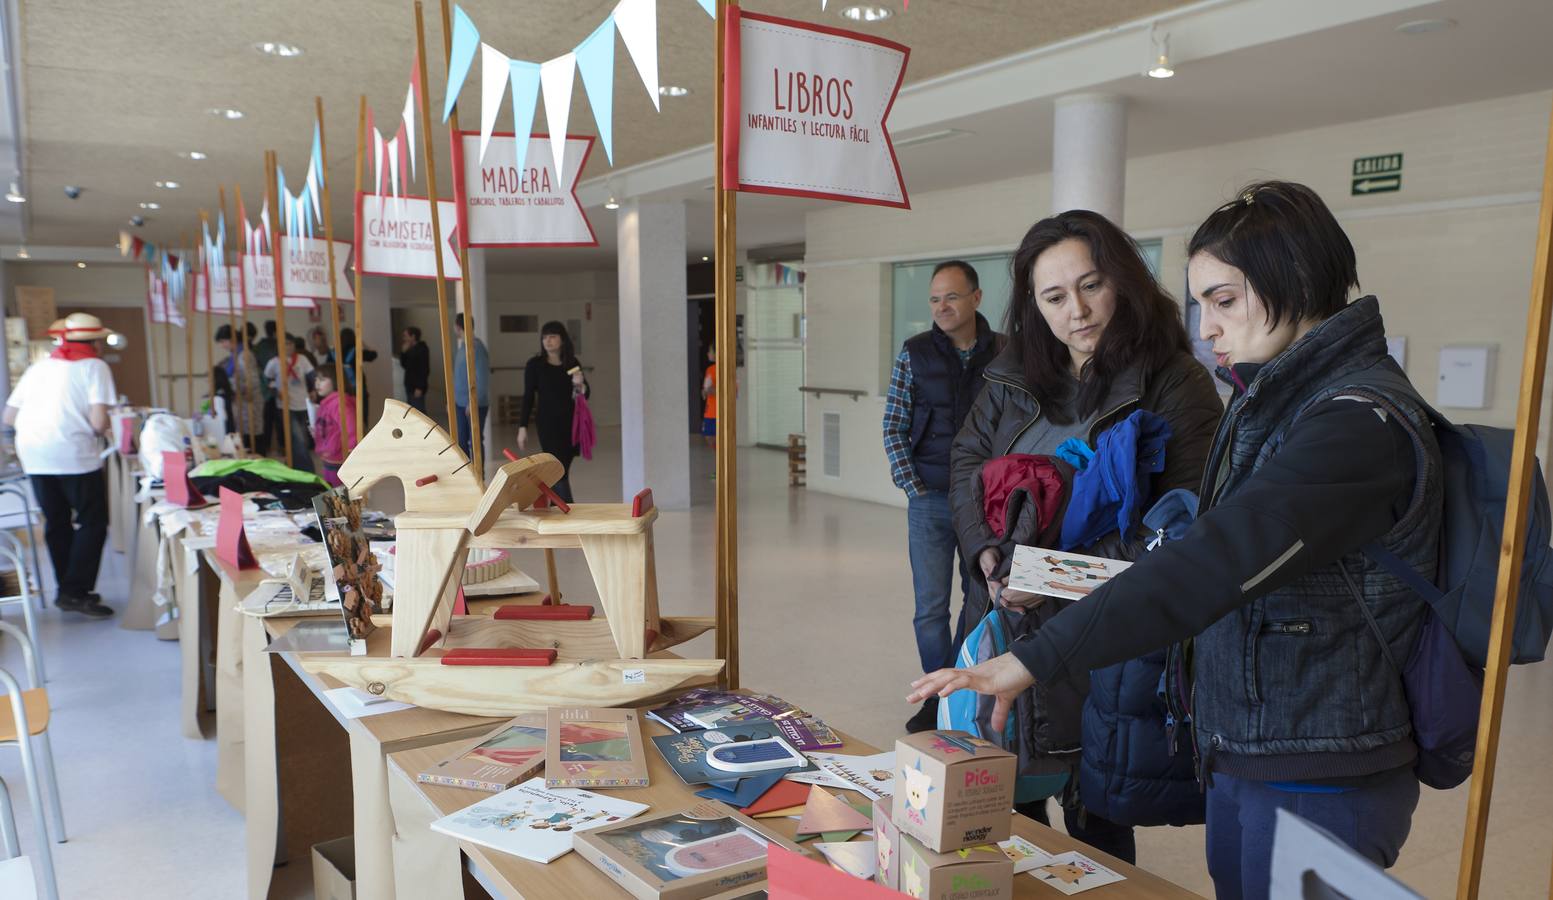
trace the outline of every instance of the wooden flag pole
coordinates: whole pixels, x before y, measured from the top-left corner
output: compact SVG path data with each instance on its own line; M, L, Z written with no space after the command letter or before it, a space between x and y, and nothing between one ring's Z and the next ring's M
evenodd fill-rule
M186 248L181 261L184 268L187 306L188 310L184 328L186 353L186 395L190 419L194 418L198 415L194 405L193 339L194 295L198 285L194 274L190 254ZM183 244L187 247L192 246L186 239Z
M439 212L427 85L423 8L420 0L414 3L417 46L416 62L421 87L418 105L420 116L429 207L432 230L436 289L443 356L443 368L449 430L456 438L458 434L452 367L453 351L446 293L446 279L441 251L442 241Z
M276 152L266 151L265 158L269 207L274 210L269 237L274 276L275 309L277 328L277 378L283 435L284 458L288 467L293 464L291 414L289 406L289 383L292 370L290 363L293 351L285 323L283 277L284 262L282 258L279 231L282 211L279 205Z
M1550 266L1550 243L1553 239L1553 120L1550 123L1529 311L1501 551L1481 707L1457 895L1460 900L1475 900L1479 895L1484 849L1496 764L1505 689L1526 537L1525 526L1530 510L1530 491L1536 475L1535 441L1538 431L1553 304L1553 270Z
M214 372L212 320L213 286L212 261L209 257L208 247L204 247L204 238L208 231L209 221L207 211L200 209L200 217L202 225L201 238L201 250L204 257L203 269L205 276L205 290L206 306L204 311L205 349L207 377L207 389L213 412L216 390Z
M363 309L364 297L362 265L359 249L354 254L355 283L354 326L358 346L354 377L356 402L354 437L347 444L347 448L354 447L356 439L364 434L364 361L360 347L364 341ZM366 95L360 95L355 163L355 192L352 199L361 195L363 182L366 134L367 100ZM362 223L358 220L354 223L357 234L361 233ZM365 242L357 242L358 248Z
M160 331L162 338L162 351L157 373L166 384L166 393L163 402L168 412L174 412L174 382L172 378L170 320L172 299L169 285L164 281L162 286L164 293L163 318ZM166 254L165 248L161 253Z
M721 679L730 690L739 688L737 477L737 380L737 347L735 265L737 238L737 192L725 181L722 162L726 80L725 42L730 10L738 7L737 0L718 0L716 24L716 80L714 122L714 156L716 168L715 215L715 342L718 360L714 389L717 400L716 477L716 569L717 653L726 662Z
M238 213L241 241L238 254L238 281L239 293L238 297L241 307L241 325L242 329L241 344L244 352L239 358L246 367L251 353L247 331L248 322L246 282L246 264L245 260L248 237L245 210L241 200L241 191L240 184L234 183L234 200ZM259 429L250 436L262 434L263 429L264 409L254 410L247 404L249 418L247 424L250 429ZM253 356L253 368L248 377L261 379L262 384L263 372L258 368L256 356Z
M245 332L239 330L236 301L230 267L226 265L227 248L225 226L226 220L226 205L224 184L218 187L221 230L217 237L222 253L223 273L227 280L228 324L232 333L231 350L233 362L231 377L233 396L232 409L228 411L233 417L240 456L247 453L247 436L243 426L252 427L251 411L246 404L245 378L252 376L248 371L246 355L247 345Z
M460 232L458 246L461 274L460 282L461 306L465 321L466 367L467 388L469 397L468 414L471 425L471 457L474 470L483 483L484 478L483 467L482 424L480 417L475 354L473 350L475 321L472 310L468 255L467 234ZM449 0L441 0L441 15L446 63L451 64L451 46L452 30ZM449 117L450 154L455 143L460 141L458 110L456 102ZM455 198L460 195L455 184L453 194ZM456 181L459 174L455 170L452 174ZM423 75L422 84L427 84Z
M328 159L324 125L323 106L321 96L315 96L316 119L319 138L320 164L325 173L321 176L322 212L326 246L326 254L329 271L330 313L335 361L335 379L338 408L338 425L343 434L348 413L346 403L346 386L344 378L344 361L345 349L341 342L339 306L337 291L329 180L327 175ZM357 371L361 369L361 358L358 350L356 364ZM356 343L359 348L361 340L359 330L356 334ZM361 399L359 393L354 399L359 407ZM359 295L356 302L359 308L360 299Z

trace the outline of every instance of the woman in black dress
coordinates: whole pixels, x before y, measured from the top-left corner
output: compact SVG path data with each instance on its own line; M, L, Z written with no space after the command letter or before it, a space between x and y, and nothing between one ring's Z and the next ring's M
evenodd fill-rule
M528 426L531 420L537 420L539 446L541 450L554 456L562 463L567 473L552 488L567 503L573 500L569 479L569 469L579 450L572 438L574 399L578 394L588 398L591 393L575 354L571 337L561 321L549 321L541 328L541 351L527 362L525 370L525 385L517 438L520 453L528 453Z

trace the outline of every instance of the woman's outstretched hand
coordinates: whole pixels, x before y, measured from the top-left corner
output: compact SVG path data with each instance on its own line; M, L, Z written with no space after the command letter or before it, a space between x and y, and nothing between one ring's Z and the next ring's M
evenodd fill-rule
M908 703L919 704L934 696L945 697L957 690L967 689L996 698L991 717L991 726L1000 733L1005 726L1015 698L1035 683L1035 679L1018 659L1009 652L967 669L942 669L924 676L912 682L912 692L907 698Z

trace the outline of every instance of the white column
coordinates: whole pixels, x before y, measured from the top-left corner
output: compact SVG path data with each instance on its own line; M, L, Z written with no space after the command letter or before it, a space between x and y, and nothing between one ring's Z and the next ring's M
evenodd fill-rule
M623 498L629 498L645 487L652 488L656 505L667 510L690 508L688 412L686 408L687 330L685 209L683 202L631 201L623 205L617 214L620 329L622 461Z
M1058 213L1072 209L1087 209L1102 214L1118 225L1122 224L1126 163L1126 101L1124 97L1106 94L1078 94L1059 98L1056 102L1053 141L1052 196L1053 211Z
M487 282L488 250L481 248L470 248L468 252L468 270L463 276L469 279L470 297L470 307L473 319L473 335L486 346L493 367L499 364L494 355L488 297ZM483 425L482 457L487 478L506 460L496 450L494 429L489 419L496 414L493 407ZM458 291L456 309L462 311L462 286L449 285ZM454 373L455 378L468 378L464 372ZM494 407L495 393L493 389L490 396Z

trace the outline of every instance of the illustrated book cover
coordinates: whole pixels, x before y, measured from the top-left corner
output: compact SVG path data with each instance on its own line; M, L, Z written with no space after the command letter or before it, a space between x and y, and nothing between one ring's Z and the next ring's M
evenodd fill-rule
M783 746L774 749L798 750L784 736L777 724L770 720L758 720L735 726L655 736L650 739L678 776L689 786L739 780L747 775L760 774L759 771L733 771L718 766L707 756L712 749L737 744L753 744L764 741L783 740ZM815 767L799 753L793 753L789 765L779 766L783 759L775 759L772 768L781 768L785 771L812 771Z
M1040 595L1081 601L1111 579L1133 565L1127 562L1029 546L1015 546L1007 587L1011 589Z
M545 782L548 787L591 788L645 787L649 784L647 760L644 753L640 722L636 710L624 709L552 708L548 710L545 761Z
M462 747L432 767L417 774L417 781L496 793L507 789L535 775L544 766L546 713L524 713L490 734Z
M616 824L645 812L647 805L574 789L549 790L541 778L534 778L431 823L432 830L464 841L540 863L548 863L572 849L574 835L588 830Z

